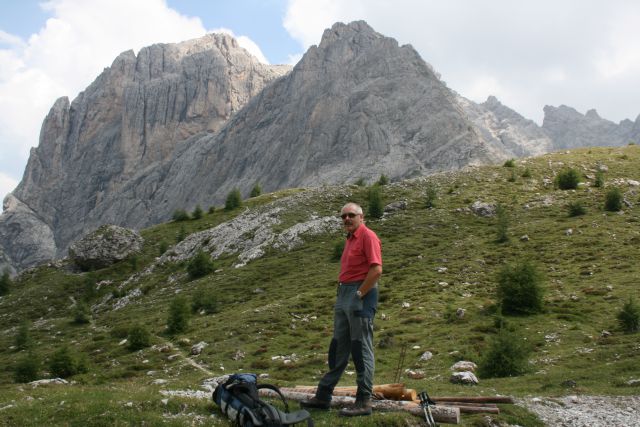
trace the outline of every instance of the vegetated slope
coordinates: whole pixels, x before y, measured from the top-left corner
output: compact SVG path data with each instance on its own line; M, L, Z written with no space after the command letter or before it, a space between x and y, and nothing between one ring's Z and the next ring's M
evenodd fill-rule
M436 394L480 395L484 394L539 395L576 394L638 394L638 385L628 381L640 377L640 349L636 335L625 335L616 323L616 314L631 295L636 297L640 250L639 212L640 150L638 146L578 150L516 161L514 167L476 167L382 186L385 203L406 200L408 209L390 212L381 220L367 220L383 242L384 270L375 336L377 362L376 383L395 382L400 348L408 348L400 378L409 386ZM209 375L184 362L193 344L203 341L208 345L193 360L215 375L243 370L270 374L270 381L281 385L314 384L324 369L331 328L338 263L331 260L335 243L341 240L340 232L303 236L303 244L290 251L264 246L264 255L237 269L238 254L223 253L215 262L216 272L194 281L187 278L185 262L158 263L160 242L174 243L177 234L201 232L243 215L283 207L273 228L275 235L314 218L335 215L346 201L354 200L366 206L366 187L342 186L267 194L247 201L246 207L232 212L218 211L199 220L160 225L143 231L146 242L142 255L111 268L90 273L72 272L63 266L44 266L24 273L0 303L0 360L7 368L1 373L0 403L16 402L3 412L13 420L53 419L60 424L81 417L85 420L106 412L117 419L180 422L200 417L209 422L210 403L173 398L164 406L161 390L199 389L201 381ZM479 386L465 387L449 384L450 366L460 358L478 362L496 330L494 324L496 273L503 264L530 258L545 275L544 313L532 316L507 318L534 346L530 374L502 379L480 378ZM25 353L11 348L19 323L29 318L35 351L45 360L64 343L90 359L89 372L75 377L77 385L48 387L47 393L11 385L11 368ZM189 298L204 290L214 290L219 310L214 314L193 314L188 331L171 337L165 334L169 303L181 295ZM507 243L496 243L496 219L477 216L469 208L476 200L506 206L510 222ZM71 324L74 301L82 299L88 276L102 283L93 300L93 321L88 325ZM121 341L134 323L144 324L152 333L155 346L131 353ZM576 190L558 190L553 185L554 176L568 166L579 170L583 184ZM618 186L629 204L617 213L603 211L605 192ZM525 425L536 425L524 411L506 407L500 417ZM433 209L424 209L427 186L435 186L438 195ZM569 218L566 206L580 201L587 214ZM404 368L423 369L426 380L407 379ZM593 187L596 171L606 169L604 189ZM332 415L318 415L321 425L336 425L339 421ZM425 350L434 353L431 361L418 361ZM375 414L382 420L395 420L404 416ZM467 310L461 320L452 314L458 307ZM37 410L27 396L41 396ZM343 379L344 385L356 382L348 373ZM246 240L256 239L257 230L247 233ZM180 244L164 253L179 253ZM151 384L156 379L168 380L166 384Z

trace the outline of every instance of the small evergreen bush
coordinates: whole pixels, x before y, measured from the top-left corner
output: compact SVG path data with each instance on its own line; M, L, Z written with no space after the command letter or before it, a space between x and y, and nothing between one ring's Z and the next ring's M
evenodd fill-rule
M8 293L12 284L8 268L5 268L1 276L0 277L0 296Z
M574 217L584 215L586 214L586 210L582 203L578 201L576 201L568 204L567 208L569 217Z
M425 207L428 209L434 208L436 207L437 195L437 191L435 186L431 183L429 183L426 187L426 192Z
M527 166L521 175L521 177L526 178L531 178L532 176L531 170L530 170Z
M167 250L169 246L167 242L164 240L159 243L158 250L159 256L162 256Z
M567 168L559 172L556 178L556 185L560 190L576 189L580 181L580 176L579 172L575 169L571 168Z
M355 185L359 186L361 187L366 186L366 182L364 178L362 178L362 177L355 181Z
M91 317L91 313L89 308L86 303L81 301L77 303L73 312L73 323L78 324L86 324L90 322Z
M619 188L613 187L606 193L605 202L605 210L613 212L621 211L622 207L623 195Z
M214 289L208 288L203 289L201 288L194 293L192 297L192 302L191 306L194 313L198 312L203 311L207 314L212 314L218 312L218 302L216 293Z
M377 182L378 185L383 186L388 184L389 182L389 180L387 176L383 174L382 174Z
M528 359L531 352L531 347L517 331L504 327L499 329L498 333L491 341L488 348L479 364L478 375L484 378L497 378L522 375L528 371Z
M334 242L333 249L333 251L331 259L333 261L340 261L344 250L345 244L344 238L339 240Z
M498 284L497 295L501 306L502 312L506 314L531 314L541 312L543 307L543 277L534 264L526 260L513 264L507 264L499 271L497 279Z
M129 350L133 351L137 351L150 346L151 344L151 336L149 332L145 326L137 324L130 328L127 337Z
M250 195L251 198L259 196L262 194L262 190L260 184L258 183L256 183L252 189Z
M96 286L96 278L91 274L87 274L83 281L83 292L82 299L87 302L94 300L98 293Z
M214 264L209 254L202 250L199 250L193 258L188 262L187 267L187 271L190 279L193 280L207 275L214 271Z
M508 159L503 165L503 167L511 168L515 167L515 163L514 159Z
M179 296L170 302L169 313L167 324L167 332L170 334L175 334L183 332L187 330L189 326L190 314L190 307L185 297Z
M242 198L239 190L237 188L230 191L227 195L225 203L225 207L224 209L228 211L238 208L242 206Z
M369 189L368 194L368 207L367 216L374 218L381 218L383 215L383 205L381 191L380 187L378 185L374 185Z
M65 345L56 351L52 356L49 362L49 369L54 377L66 378L78 374L88 372L88 365L86 357L84 354L73 354L67 345Z
M192 213L191 218L195 220L201 219L204 213L200 205L196 205L196 206L193 212Z
M507 182L516 182L517 179L516 172L515 170L512 170L510 175L507 180L509 181Z
M183 209L178 209L174 211L173 216L173 221L179 222L180 221L185 221L190 219L189 214Z
M605 181L605 177L603 172L602 171L598 171L595 176L594 185L594 187L600 188L604 187Z
M16 364L14 367L13 378L16 383L26 383L37 380L41 366L41 359L34 353L30 352L22 357Z
M617 314L617 318L623 330L627 333L632 333L640 331L640 306L630 297L628 301L624 305L621 311Z
M213 206L210 206L208 210L208 214L212 214L216 211L216 207L212 205Z
M508 231L509 225L509 218L508 214L506 210L502 205L498 204L496 207L496 217L497 221L496 226L496 243L505 243L509 241Z
M188 235L186 229L184 225L181 225L181 226L176 236L176 243L179 243L184 240L187 236Z
M24 350L28 349L32 346L33 342L30 332L30 322L27 320L23 320L18 328L17 332L15 337L14 344L17 350Z

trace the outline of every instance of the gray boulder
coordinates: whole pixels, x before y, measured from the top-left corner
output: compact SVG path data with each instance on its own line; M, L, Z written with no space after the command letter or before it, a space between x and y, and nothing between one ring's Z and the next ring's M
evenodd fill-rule
M495 216L496 212L496 205L477 201L471 205L471 209L473 213L479 216L486 217L490 217Z
M127 258L141 250L144 240L136 231L113 225L104 225L80 240L73 243L69 249L69 256L74 263L84 270L91 270L105 267Z

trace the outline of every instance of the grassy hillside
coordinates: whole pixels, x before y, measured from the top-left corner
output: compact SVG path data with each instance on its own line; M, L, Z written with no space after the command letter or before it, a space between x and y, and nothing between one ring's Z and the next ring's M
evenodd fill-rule
M638 297L640 246L640 189L627 181L640 181L640 146L579 150L514 161L514 167L492 166L384 185L383 202L407 201L407 207L366 223L379 234L383 244L384 268L376 327L376 383L394 382L399 374L408 387L428 390L431 395L512 395L517 397L574 394L638 395L638 385L630 386L627 381L640 378L640 347L637 334L624 334L615 317L630 296ZM10 293L0 299L0 425L186 425L228 425L209 401L162 395L161 390L200 390L203 379L241 370L269 374L269 382L282 386L315 384L324 369L331 333L338 262L332 260L335 244L343 238L338 232L305 237L304 244L289 252L270 247L262 257L236 269L237 254L226 254L214 261L216 272L192 281L186 273L186 262L165 263L148 270L165 247L170 252L178 236L209 229L249 210L259 210L271 203L284 205L277 231L316 216L336 215L343 204L351 200L367 205L367 188L350 185L309 190L290 190L246 200L244 207L228 213L220 209L197 220L167 223L142 231L146 244L140 255L103 270L80 273L64 262L31 270L12 282ZM533 347L527 375L506 378L481 378L477 387L450 384L450 366L458 360L480 361L496 331L496 275L504 264L526 259L532 261L544 275L544 313L527 316L506 316L507 323L521 332ZM27 356L42 361L39 377L46 379L52 355L66 345L73 355L85 355L87 371L71 377L72 385L31 386L14 382L14 366ZM187 331L170 336L166 331L170 303L181 295L190 299L204 292L218 300L215 314L193 313ZM420 420L405 414L376 414L367 420L342 420L332 413L313 413L317 425L402 425ZM498 219L475 215L469 208L476 201L498 203L507 209L509 241L497 243ZM151 347L132 352L123 341L134 324L144 325L151 334ZM554 176L568 166L580 171L582 184L575 190L554 189ZM496 419L524 426L540 425L534 416L511 404ZM632 207L624 206L621 212L604 211L605 193L618 186ZM77 302L85 300L93 307L90 323L74 323ZM26 320L32 346L25 351L15 348L16 336ZM580 201L586 214L570 218L566 205ZM597 169L606 165L604 188L593 187ZM405 376L404 368L424 370L426 378L418 381ZM436 188L434 208L424 208L428 188ZM199 356L190 356L191 345L204 341L207 345ZM463 416L463 425L478 425L482 416ZM418 357L427 350L433 353L433 359L421 363ZM355 385L355 375L345 375L341 385ZM401 348L407 348L406 359L398 372ZM458 307L466 310L463 319L454 315Z

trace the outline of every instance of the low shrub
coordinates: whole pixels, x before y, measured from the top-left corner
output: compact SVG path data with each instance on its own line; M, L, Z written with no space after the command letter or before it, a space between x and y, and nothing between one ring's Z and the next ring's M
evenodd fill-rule
M387 176L383 174L382 174L377 182L377 184L381 186L386 185L389 183L389 180Z
M605 181L604 173L602 171L598 171L595 176L594 185L594 187L600 188L604 187Z
M225 203L225 207L224 209L228 211L238 208L242 206L242 198L239 190L237 188L230 191L227 195Z
M175 210L172 217L173 221L177 221L176 222L189 220L190 218L189 214L183 209L179 209Z
M73 313L73 323L78 324L85 324L89 323L91 318L91 314L90 310L88 306L85 302L78 302L75 307Z
M334 242L333 249L333 251L331 259L333 261L340 261L344 250L345 245L345 241L344 239L340 239L340 240Z
M30 332L30 322L27 320L23 320L18 328L17 332L15 337L14 344L17 350L25 350L31 347L33 343Z
M169 246L169 244L165 241L164 240L160 242L158 246L158 250L159 256L162 256L167 250Z
M501 307L503 314L531 314L541 312L543 307L543 277L534 264L526 260L513 264L507 264L499 271L497 279L498 285L497 294Z
M532 349L526 340L516 331L508 328L500 328L496 336L490 341L489 346L479 364L478 375L484 378L497 378L522 375L529 370L528 359Z
M193 313L203 311L207 314L212 314L218 312L218 303L217 294L214 289L210 288L200 288L193 294L192 299L191 308Z
M505 243L509 241L508 228L509 230L509 218L508 214L506 210L502 205L498 204L496 207L496 243Z
M200 205L196 205L196 206L193 212L192 213L191 218L195 220L203 218L202 217L204 212L203 211Z
M580 173L575 169L571 168L567 168L559 172L556 178L555 182L557 187L562 190L575 189L577 188L580 181Z
M508 159L508 160L504 162L503 167L511 168L515 167L515 163L514 159Z
M632 333L640 331L640 306L630 297L628 301L624 305L621 311L617 315L618 321L624 332L628 333Z
M193 280L207 275L214 271L214 264L209 254L202 250L199 250L194 257L193 256L187 265L187 271L190 279Z
M567 205L568 213L569 217L574 217L584 215L586 214L586 210L582 203L578 201L574 201L576 202L572 202Z
M41 366L40 358L35 353L28 353L19 360L14 367L13 374L13 378L16 383L26 383L37 380Z
M363 179L362 177L357 180L356 180L354 184L361 187L366 186L366 182L364 178Z
M72 353L68 346L63 346L53 354L49 362L49 369L52 375L62 378L66 378L78 374L88 372L88 363L85 355L81 353Z
M1 276L0 277L0 295L4 295L8 293L10 289L12 282L10 276L9 269L5 268Z
M190 307L185 297L177 296L170 304L167 325L167 332L170 334L175 334L183 332L187 330L189 326L190 316Z
M259 183L256 183L252 189L250 195L251 198L259 196L262 194L262 189Z
M130 328L127 337L129 350L134 351L140 350L147 347L151 346L151 335L145 326L137 324Z
M436 188L433 184L429 183L426 187L426 189L425 208L429 209L437 207L436 206L437 196L437 192Z
M368 192L368 205L367 216L374 218L381 218L383 215L383 205L381 191L380 187L377 185L373 185Z
M528 167L522 172L521 177L526 178L531 178L532 176L531 170Z
M608 211L615 212L622 210L623 197L622 193L619 188L613 187L606 193L605 200L605 204L604 208Z

